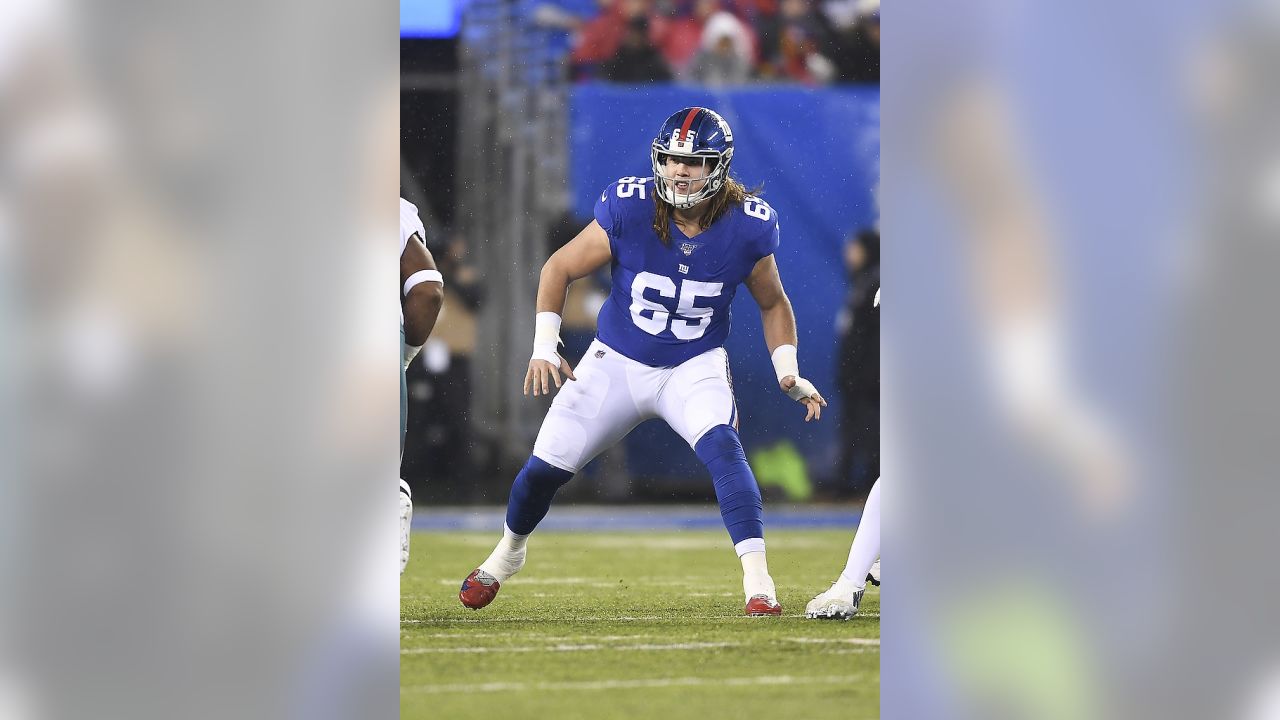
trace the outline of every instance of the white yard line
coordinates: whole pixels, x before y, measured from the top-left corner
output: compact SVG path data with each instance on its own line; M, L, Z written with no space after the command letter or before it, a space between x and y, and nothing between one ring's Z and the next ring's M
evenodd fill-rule
M578 635L574 636L532 636L518 639L529 641L541 641L557 643L553 645L432 647L402 649L401 655L434 654L468 654L498 652L524 653L531 652L565 652L607 650L625 651L694 650L738 647L742 643L718 642L700 642L661 644L648 643L621 645L615 643L657 637L653 635L607 636ZM873 648L880 648L880 640L876 638L827 638L783 637L781 641L805 644L836 645L851 645ZM480 634L436 633L417 637L459 639L509 637L501 634Z
M610 635L550 635L528 634L521 636L508 633L456 633L441 632L439 633L427 633L410 635L413 639L426 638L468 639L475 638L500 638L516 640L558 642L585 641L602 642L631 641L648 638L663 637L658 635L650 634Z
M532 636L518 639L527 641L555 643L547 645L513 645L406 648L401 650L401 655L442 654L524 653L537 652L574 652L603 650L614 651L673 651L718 649L730 647L739 647L743 643L721 642L656 643L643 643L624 645L615 643L658 637L653 635L611 635L601 636L578 635L574 636ZM777 640L805 644L836 645L850 645L861 646L855 650L833 650L829 652L840 654L874 652L871 648L880 648L879 638L830 638L784 637ZM420 637L458 639L508 637L500 634L486 633L469 634L459 633L434 633Z
M800 637L783 637L782 640L799 643L814 644L847 644L873 646L880 646L881 642L879 638L822 638Z
M502 682L475 684L445 684L408 686L401 689L402 693L476 693L510 691L587 691L679 687L713 686L751 687L765 685L847 684L851 685L866 680L865 676L854 675L838 676L799 676L779 675L769 676L726 678L700 678L696 677L564 682Z
M719 584L722 580L714 578L691 578L682 579L635 577L627 577L611 580L606 577L537 577L527 578L517 577L503 583L503 586L546 585L553 586L619 587L638 585L703 589L709 584ZM460 585L460 580L451 578L436 579L437 585L453 587ZM429 596L413 595L407 595L403 597L425 598Z
M731 613L714 615L658 616L654 615L605 617L599 616L569 616L541 617L538 621L564 623L647 622L685 622L691 620L716 620L728 622L769 622L768 618L750 618L744 615L735 615ZM426 620L401 620L401 625L450 625L466 623L530 623L530 618L498 617L454 618L450 617ZM856 618L880 618L879 613L859 613ZM784 614L785 618L804 618L804 612Z
M509 582L512 586L527 585L572 585L596 587L607 587L625 584L616 581L608 582L599 577L562 577L556 578L537 577L533 578L513 578L502 584L506 586ZM437 584L448 586L459 586L461 581L457 579L438 579Z
M737 647L738 643L713 642L707 643L642 644L624 645L598 644L561 644L538 646L497 646L491 647L483 646L440 648L413 648L401 650L401 655L437 654L512 653L545 652L573 652L602 650L617 651L670 651L718 649L728 647Z

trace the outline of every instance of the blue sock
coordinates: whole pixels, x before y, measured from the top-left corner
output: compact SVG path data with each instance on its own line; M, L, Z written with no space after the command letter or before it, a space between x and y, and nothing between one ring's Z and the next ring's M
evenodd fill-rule
M711 473L724 524L735 544L750 538L763 538L763 508L760 490L746 459L738 433L728 425L720 425L707 432L696 444L694 451Z
M529 534L547 514L556 491L573 477L573 473L555 467L536 457L531 455L517 476L510 492L506 521L507 527L516 534L525 535Z

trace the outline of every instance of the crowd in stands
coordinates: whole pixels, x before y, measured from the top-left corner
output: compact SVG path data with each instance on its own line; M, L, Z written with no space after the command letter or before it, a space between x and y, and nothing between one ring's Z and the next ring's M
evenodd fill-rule
M547 0L538 14L541 25L560 28L571 34L570 61L574 79L632 83L675 81L713 86L733 85L756 81L793 82L814 85L837 83L879 84L879 0L595 0L596 8L584 8L581 0Z

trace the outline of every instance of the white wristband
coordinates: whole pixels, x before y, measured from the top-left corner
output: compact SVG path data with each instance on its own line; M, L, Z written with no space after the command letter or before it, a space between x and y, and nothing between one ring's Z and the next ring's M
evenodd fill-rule
M789 375L799 377L797 353L797 349L795 345L786 344L776 348L772 354L771 358L777 378L779 382Z
M423 282L439 282L442 286L444 282L441 273L437 270L424 269L413 273L405 282L403 288L403 294L407 297L413 287Z
M411 346L406 343L402 342L402 370L407 370L407 367L411 364L413 359L417 356L422 347L421 345L417 346Z
M531 358L549 362L559 369L560 359L557 350L560 343L559 332L562 320L559 314L550 311L537 313L535 317L535 331L533 352Z

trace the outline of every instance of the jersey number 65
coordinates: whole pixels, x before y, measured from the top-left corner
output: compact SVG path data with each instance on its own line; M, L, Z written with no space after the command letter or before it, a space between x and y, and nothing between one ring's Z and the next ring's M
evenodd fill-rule
M655 290L660 297L677 299L677 287L671 278L648 272L641 272L635 276L631 288L632 302L630 310L634 324L649 334L659 335L670 325L671 332L680 340L693 340L703 336L712 319L715 308L695 305L698 298L711 298L719 296L723 288L723 282L707 282L685 279L680 284L676 310L673 316L668 307L643 297L647 289Z

